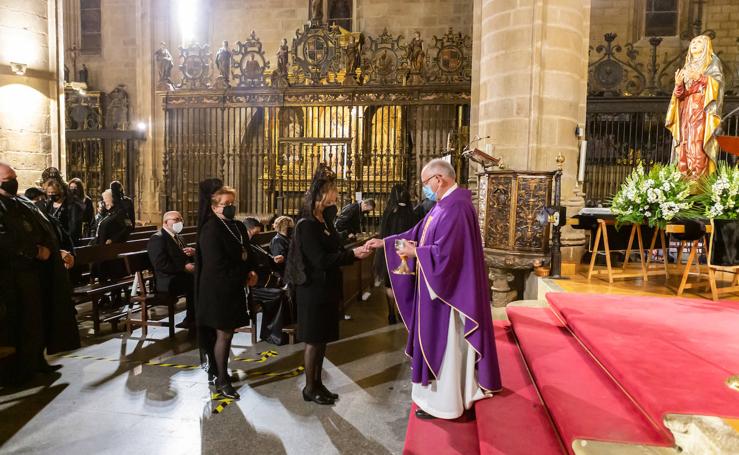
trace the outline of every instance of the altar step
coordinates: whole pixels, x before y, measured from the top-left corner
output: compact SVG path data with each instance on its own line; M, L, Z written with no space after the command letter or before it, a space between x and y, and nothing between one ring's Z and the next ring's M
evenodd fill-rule
M415 417L415 405L411 408L403 453L409 455L443 454L478 455L561 455L566 453L559 440L536 389L531 380L513 334L507 321L494 321L496 344L504 389L492 398L479 401L475 404L476 419L472 420L466 417L455 420L422 420Z
M581 441L617 442L657 448L673 446L673 441L666 429L652 422L628 397L589 354L549 308L509 307L507 312L524 358L556 429L568 453L573 454L577 452L573 446Z

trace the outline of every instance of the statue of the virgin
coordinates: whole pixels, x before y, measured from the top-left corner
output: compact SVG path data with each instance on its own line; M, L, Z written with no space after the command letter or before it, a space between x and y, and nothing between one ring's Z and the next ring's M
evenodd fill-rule
M682 174L692 179L696 179L715 170L718 147L714 134L720 123L724 89L721 61L713 52L711 39L703 34L691 39L684 66L675 72L675 86L668 109L665 126L671 131L673 138L672 162L676 163Z

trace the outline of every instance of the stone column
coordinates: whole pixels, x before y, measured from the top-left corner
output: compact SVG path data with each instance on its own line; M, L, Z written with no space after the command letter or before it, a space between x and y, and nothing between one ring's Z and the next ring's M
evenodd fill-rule
M562 181L562 195L571 194L576 181L578 154L578 140L575 133L576 125L584 125L587 96L587 78L590 12L591 0L475 0L473 19L473 54L480 63L472 67L472 84L471 135L488 136L496 148L494 154L501 157L506 168L520 170L552 171L557 168L556 157L560 154L565 157ZM496 304L505 304L510 298L505 271L491 269L493 300ZM484 150L484 142L477 146Z
M586 103L590 7L591 0L479 0L474 3L475 9L479 9L479 20L472 25L480 28L480 40L472 43L479 46L480 65L473 68L472 92L478 106L472 108L472 131L481 136L489 135L496 148L495 154L503 157L505 166L512 169L552 171L556 168L555 158L559 152L565 157L562 194L570 194L575 183L578 153L575 126L584 124Z

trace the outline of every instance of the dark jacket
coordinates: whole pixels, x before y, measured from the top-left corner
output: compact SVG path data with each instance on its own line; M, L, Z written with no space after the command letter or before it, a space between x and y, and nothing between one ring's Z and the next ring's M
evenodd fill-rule
M247 325L249 321L245 288L249 273L254 270L253 255L250 248L248 234L242 223L220 219L211 215L203 224L199 232L199 242L197 250L197 262L196 267L199 271L198 276L196 306L198 325L218 329L233 329Z
M46 208L46 214L57 219L64 230L71 239L73 243L77 244L82 235L82 224L84 211L84 207L81 202L71 198L67 198L58 208L55 208L52 201L47 201Z
M155 273L156 289L160 292L169 292L170 288L170 283L179 276L184 274L190 276L190 273L185 270L185 265L193 261L183 251L181 246L177 244L174 238L163 228L151 236L147 244L147 249L149 257Z
M361 226L362 214L360 201L344 206L338 216L335 223L336 229L341 235L356 234L361 233Z
M307 279L305 283L296 287L298 313L298 335L301 340L307 342L328 342L337 340L339 335L339 316L342 312L341 305L343 289L341 266L350 264L356 260L352 251L344 249L336 229L329 223L325 224L312 217L299 223L295 233L302 257Z
M93 205L92 200L89 196L85 196L81 199L75 197L75 202L77 202L82 208L81 220L82 224L82 237L88 237L94 235L94 231L92 231L92 227L94 223L95 215L95 211Z
M270 242L270 251L273 256L283 256L287 260L289 250L290 242L289 238L277 232ZM280 264L276 264L277 271L280 275L284 277L286 262Z
M107 213L98 223L95 238L92 243L98 245L106 244L109 239L112 243L125 242L128 238L134 228L131 222L127 217L123 210L114 206Z
M132 226L136 227L135 226L136 219L135 214L134 205L132 199L124 195L121 200L121 207L127 217L131 222Z

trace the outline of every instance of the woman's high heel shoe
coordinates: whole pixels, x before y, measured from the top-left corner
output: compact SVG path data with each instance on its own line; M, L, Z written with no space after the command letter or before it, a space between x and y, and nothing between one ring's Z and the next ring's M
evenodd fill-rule
M304 388L302 391L304 401L312 401L318 404L323 405L333 405L335 402L335 400L329 396L322 393L322 391L316 391L312 393L308 393L307 388Z
M239 400L240 396L239 394L230 383L223 385L216 385L216 392L222 396L230 399Z
M321 392L326 396L330 397L334 400L338 400L339 396L339 395L328 390L323 383L320 383L318 387Z

